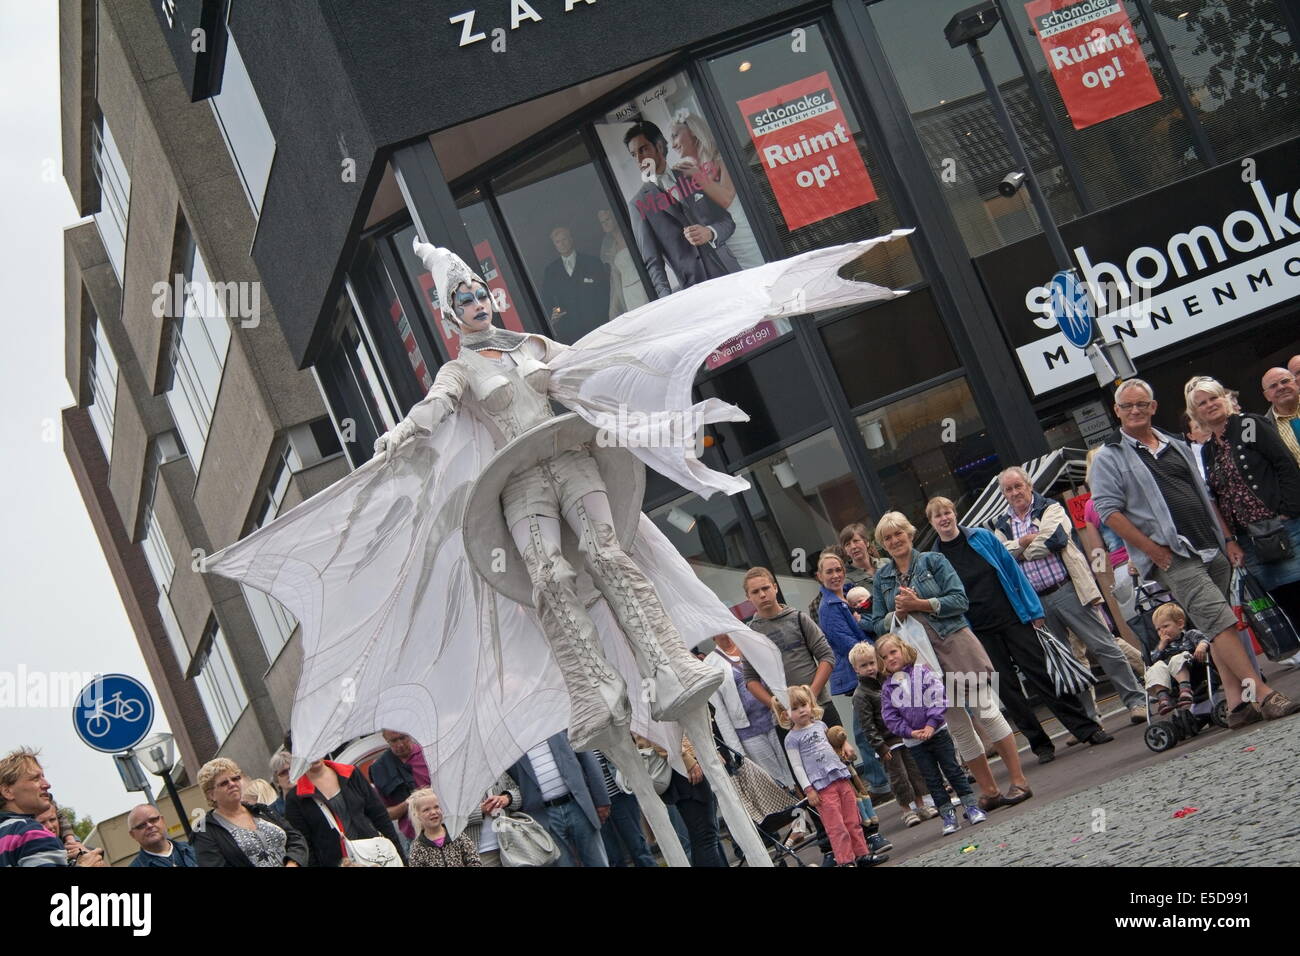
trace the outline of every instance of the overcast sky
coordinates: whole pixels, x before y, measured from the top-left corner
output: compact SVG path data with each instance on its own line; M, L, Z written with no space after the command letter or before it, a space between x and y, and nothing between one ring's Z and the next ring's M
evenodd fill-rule
M80 221L62 176L59 100L58 7L56 0L0 0L0 255L0 286L4 291L9 347L0 351L0 504L4 546L0 564L0 674L19 675L21 667L41 681L58 672L126 672L153 688L111 574L64 455L59 411L74 401L64 376L63 229ZM125 811L141 800L125 791L109 756L90 750L74 735L71 706L21 706L38 702L20 695L16 707L0 707L0 753L22 744L39 748L56 800L98 820ZM167 730L165 719L159 712L153 730Z

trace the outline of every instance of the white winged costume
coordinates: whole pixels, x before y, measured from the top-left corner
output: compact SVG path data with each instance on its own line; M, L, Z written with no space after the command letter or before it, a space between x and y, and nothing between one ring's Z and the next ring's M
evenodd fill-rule
M204 562L203 569L267 593L291 611L301 623L304 659L291 717L296 777L309 761L352 739L385 728L402 729L420 742L451 832L457 833L497 776L536 743L570 726L570 694L533 605L491 577L496 562L520 564L517 551L488 547L502 538L499 496L478 494L502 439L462 402L388 455L378 455L329 488ZM698 284L614 319L567 348L540 337L550 374L544 393L602 432L600 444L613 446L702 497L745 490L747 481L711 470L694 456L694 443L655 441L665 414L693 425L749 419L743 410L714 398L694 404L691 392L696 373L713 349L764 319L828 309L900 295L880 286L839 278L839 269L874 246L907 233L898 230L886 237L819 250ZM773 690L785 690L780 654L767 638L745 627L702 582L654 524L636 510L619 536L628 555L650 581L687 648L720 633L729 633ZM582 589L606 659L632 689L641 681L636 660L607 602L584 579ZM675 726L654 722L642 694L630 693L633 729L665 746L681 738Z

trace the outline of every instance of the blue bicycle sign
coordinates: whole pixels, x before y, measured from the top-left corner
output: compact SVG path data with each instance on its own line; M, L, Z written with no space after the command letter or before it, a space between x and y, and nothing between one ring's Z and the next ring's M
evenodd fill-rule
M74 727L81 738L87 745L102 752L113 753L129 750L149 733L154 715L154 704L148 691L138 680L122 674L109 674L95 679L83 688L74 707Z
M1088 291L1075 271L1071 269L1056 273L1049 284L1051 313L1068 341L1077 348L1084 349L1090 343L1093 333L1093 318L1091 302Z

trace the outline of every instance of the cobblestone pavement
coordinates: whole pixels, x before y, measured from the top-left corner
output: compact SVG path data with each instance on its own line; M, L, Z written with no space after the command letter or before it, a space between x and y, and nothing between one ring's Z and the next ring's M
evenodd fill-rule
M1300 804L1300 719L1300 715L1234 732L1211 745L1184 753L1182 745L1164 755L1161 762L1025 812L1001 824L996 813L987 822L943 839L942 846L902 862L906 866L1292 866L1300 864L1300 819L1294 811ZM1198 811L1175 818L1174 813L1193 806ZM961 848L973 844L979 848L963 853Z

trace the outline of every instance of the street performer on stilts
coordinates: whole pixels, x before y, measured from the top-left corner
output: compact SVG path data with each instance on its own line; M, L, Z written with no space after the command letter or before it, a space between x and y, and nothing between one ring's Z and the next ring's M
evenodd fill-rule
M351 736L399 726L421 741L453 833L496 775L536 742L565 727L575 750L601 749L630 783L671 865L688 863L629 734L635 728L676 753L681 728L690 739L729 827L752 866L769 861L716 753L706 703L723 676L686 650L715 633L730 633L774 689L783 685L779 654L767 639L746 628L707 590L641 509L645 463L697 494L734 493L748 484L705 467L696 456L696 432L703 422L747 420L743 412L716 399L691 403L693 374L711 350L768 316L812 311L897 295L878 286L839 278L839 268L895 235L811 253L706 282L617 318L572 345L493 326L494 302L486 283L452 252L415 240L415 251L433 277L439 305L459 333L459 355L442 366L428 395L375 444L376 457L333 487L205 562L203 569L265 591L284 603L303 623L304 667L291 721L298 759L314 759ZM667 414L692 425L675 431L659 427ZM552 399L572 411L557 417Z

